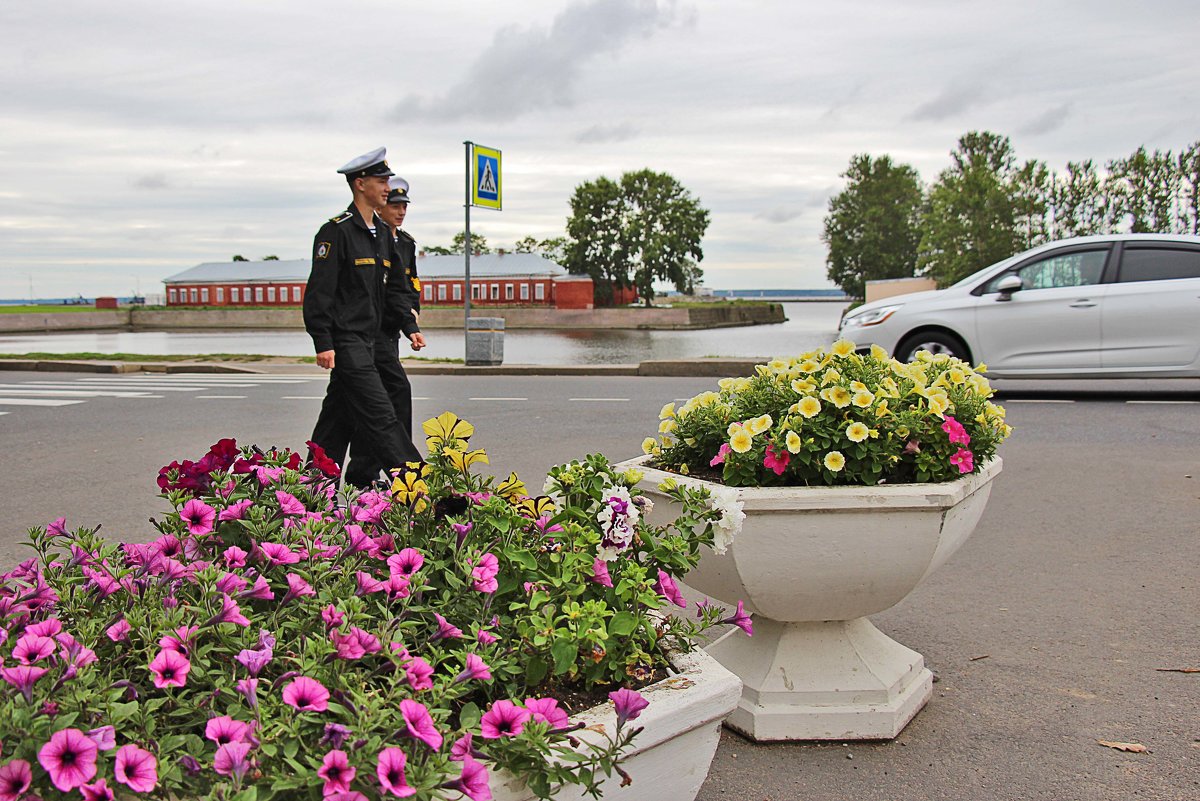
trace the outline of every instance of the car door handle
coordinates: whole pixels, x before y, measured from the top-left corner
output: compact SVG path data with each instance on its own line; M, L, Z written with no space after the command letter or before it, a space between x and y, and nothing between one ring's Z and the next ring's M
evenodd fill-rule
M1088 308L1095 307L1096 303L1087 299L1082 299L1068 305L1073 308Z

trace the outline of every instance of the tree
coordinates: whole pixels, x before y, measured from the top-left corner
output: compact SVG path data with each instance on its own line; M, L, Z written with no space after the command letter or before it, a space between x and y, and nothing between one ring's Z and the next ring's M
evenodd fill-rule
M239 254L235 254L232 258L232 262L245 262L250 261L243 256Z
M918 258L918 268L943 286L949 285L991 264L1008 257L1018 250L1021 239L1016 229L1013 185L1016 174L1015 157L1008 138L984 131L966 133L951 154L953 165L942 172L929 192L922 215L922 234Z
M473 254L488 254L492 252L485 237L478 233L472 232L471 237L471 249ZM453 254L464 254L465 231L460 231L453 238L449 251Z
M279 260L279 256L271 254L273 255L267 255L262 257L262 261L272 261Z
M1048 242L1051 224L1049 218L1054 196L1054 178L1044 162L1031 159L1013 174L1010 185L1013 204L1014 228L1020 249L1027 249Z
M922 199L922 190L917 172L908 165L894 164L888 155L873 159L869 154L852 156L849 167L842 175L848 182L844 190L830 200L821 237L828 247L827 276L848 295L855 298L865 297L865 281L907 277L915 274L920 233L918 223Z
M709 223L710 214L673 176L645 169L624 174L619 183L603 177L577 186L571 201L572 213L567 225L568 240L565 247L565 265L573 274L588 274L594 279L597 303L610 302L613 287L635 286L648 307L654 298L654 281L670 281L680 292L691 292L702 275L698 262L704 258L700 243Z
M1080 162L1067 162L1064 175L1054 177L1053 196L1053 229L1055 238L1064 238L1100 234L1108 231L1107 218L1107 197L1104 191L1104 183L1091 159Z
M565 263L566 258L565 253L567 242L566 237L555 237L539 240L530 235L518 240L514 245L514 253L537 253L561 265Z
M1178 156L1178 165L1180 176L1180 211L1177 228L1177 232L1196 234L1200 234L1200 140L1183 149Z
M1157 150L1149 155L1144 147L1139 147L1129 158L1112 160L1108 163L1109 179L1106 186L1110 200L1109 222L1118 229L1128 225L1128 230L1133 233L1172 231L1174 226L1174 208L1180 187L1178 164L1169 151L1164 153Z

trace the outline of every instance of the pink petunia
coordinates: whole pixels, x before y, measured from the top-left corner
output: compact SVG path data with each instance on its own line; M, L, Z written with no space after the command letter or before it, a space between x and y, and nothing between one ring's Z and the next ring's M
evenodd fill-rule
M473 756L477 752L473 745L473 738L471 732L466 732L452 745L449 757L450 761L462 761Z
M430 689L433 685L432 679L433 669L425 660L419 657L414 657L405 663L406 678L411 687L418 691Z
M710 466L715 467L725 462L726 458L731 451L731 446L727 443L723 443L720 447L717 454L710 460Z
M328 709L329 692L318 680L302 676L292 680L283 691L283 701L300 711L314 711L321 712Z
M467 756L463 761L461 776L450 785L472 801L490 801L493 797L490 790L488 771L483 764Z
M66 521L65 517L59 517L47 524L46 528L47 534L51 537L66 535Z
M0 767L0 801L17 801L28 791L32 783L32 771L30 763L21 759L14 759Z
M567 728L570 724L566 712L558 707L558 701L553 698L526 698L524 707L532 714L533 720L549 723L552 729L558 729Z
M790 461L791 455L786 449L781 449L777 450L771 445L767 445L765 451L763 462L764 467L773 471L778 475L782 475L785 471Z
M185 685L191 666L190 661L184 656L173 650L162 649L149 665L148 669L154 674L154 683L157 688L176 687L181 687Z
M98 749L95 743L78 729L69 728L55 732L38 753L38 761L47 772L54 786L62 792L69 792L90 781L97 774L96 761Z
M626 721L636 719L649 704L638 692L626 688L622 688L614 692L609 693L608 698L613 701L617 717L618 730Z
M614 586L605 561L598 557L594 560L593 567L593 574L590 580L593 582L609 588Z
M288 546L280 543L267 542L259 544L259 548L266 557L269 563L273 565L284 564L294 564L300 561L300 556L289 548Z
M274 594L270 587L269 582L261 575L256 577L252 587L239 593L239 598L261 600L274 600Z
M279 605L283 605L294 599L304 597L315 596L316 592L310 584L302 577L294 573L288 573L286 579L289 587L287 592L281 600Z
M236 568L245 567L248 555L245 550L237 546L230 546L223 551L223 558L227 566L231 568Z
M487 739L498 739L502 737L515 737L523 731L525 723L531 719L532 715L529 711L517 705L510 701L501 699L494 702L489 709L483 716L481 722L481 736Z
M25 696L27 702L32 702L32 688L35 683L48 672L46 668L27 665L7 668L0 668L0 677L15 688Z
M403 751L396 747L390 747L382 750L378 755L377 770L377 776L384 790L398 797L406 797L414 795L417 791L406 783L405 769L407 758Z
M968 445L971 439L964 426L952 416L946 415L943 423L941 427L943 431L947 433L949 441L954 444Z
M439 750L443 741L443 736L437 729L431 715L423 704L410 699L400 701L400 710L406 725L406 734L424 743L434 750Z
M239 606L236 601L225 594L222 599L222 609L205 623L206 627L212 625L218 625L226 623L230 623L244 627L250 625L249 619L242 615Z
M458 674L454 680L455 684L471 680L477 680L486 681L492 678L489 666L478 656L474 654L468 654L466 657L464 670Z
M16 641L12 653L13 658L23 665L29 665L42 660L53 654L57 648L55 640L47 636L33 635L26 633Z
M246 678L238 681L236 685L237 691L242 694L251 708L256 709L258 705L257 690L259 680L256 678Z
M115 727L111 725L107 725L95 729L89 730L86 734L97 746L100 751L106 751L111 750L116 747Z
M322 619L329 628L335 628L344 622L344 614L337 610L335 606L331 604L325 607L321 612Z
M356 595L363 596L383 591L386 588L384 583L375 578L369 573L362 571L355 572L356 587Z
M424 556L417 550L413 548L405 548L387 559L387 563L391 572L410 577L424 565Z
M26 626L22 633L24 635L42 637L55 637L62 632L62 623L56 618L49 618L38 623L33 623Z
M122 618L106 629L106 634L111 641L116 642L120 642L128 639L128 634L131 629L131 625L123 618Z
M253 504L252 499L245 499L234 503L222 510L218 515L218 521L234 521L244 519L247 511Z
M180 511L180 516L188 531L194 536L203 536L209 534L213 529L213 525L216 518L216 510L199 499L190 499Z
M213 717L206 723L205 737L219 745L232 742L248 742L253 728L251 724L234 719L230 716Z
M438 624L438 629L431 637L431 641L446 639L456 639L462 637L462 631L448 622L444 617L437 613L433 613Z
M114 769L115 779L135 792L146 793L153 789L158 784L157 761L153 754L132 743L121 747L117 752Z
M79 789L85 801L113 801L114 795L112 788L108 788L106 779L101 778L93 783L81 785ZM17 801L15 796L11 799L7 798L3 793L0 793L0 801Z
M245 742L231 742L219 746L216 751L213 764L213 768L219 775L240 777L244 776L250 766L248 756L252 746Z
M480 556L472 570L473 587L476 591L487 594L495 592L499 586L496 577L499 570L497 557L489 552Z
M240 575L230 572L225 572L222 576L215 584L215 589L229 596L235 596L244 591L249 584L246 578Z
M753 624L751 618L744 610L744 601L738 600L735 614L718 622L718 624L729 624L734 625L740 628L748 635L753 636Z
M355 768L349 764L348 756L345 751L334 749L325 754L322 761L322 766L317 773L324 781L323 794L329 796L335 793L348 793L350 789L350 783L355 777L357 772Z
M485 629L480 629L477 634L477 641L486 645L494 643L498 641L498 637Z
M974 468L973 454L970 450L964 449L959 449L956 453L952 454L949 458L950 463L958 467L960 474L964 474L972 472Z
M294 517L303 516L307 511L303 503L293 495L284 491L278 490L274 493L280 505L281 513L285 516Z
M669 601L682 608L687 608L687 602L682 595L673 579L672 579L665 571L658 569L658 581L655 585L661 595Z

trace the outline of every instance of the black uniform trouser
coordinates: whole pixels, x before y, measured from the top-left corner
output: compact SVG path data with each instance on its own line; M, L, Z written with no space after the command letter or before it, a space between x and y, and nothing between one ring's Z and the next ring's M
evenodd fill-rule
M376 340L374 349L375 365L392 406L393 412L404 432L405 437L411 444L412 432L412 393L411 384L399 360L399 339L382 337ZM357 428L352 435L349 454L350 461L346 473L346 482L362 488L378 478L381 471L399 465L387 465L372 458L368 433Z
M344 464L347 450L352 437L358 432L362 445L376 463L392 467L399 466L408 461L421 461L421 456L398 419L376 364L373 341L364 339L334 342L335 362L320 413L311 439L340 465Z

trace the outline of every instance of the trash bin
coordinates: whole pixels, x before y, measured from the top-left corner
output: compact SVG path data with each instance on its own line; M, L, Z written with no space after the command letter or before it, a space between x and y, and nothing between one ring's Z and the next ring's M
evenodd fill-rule
M500 365L503 361L503 352L505 319L497 317L472 317L467 320L466 335L466 366Z

